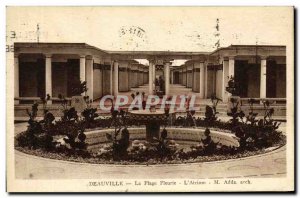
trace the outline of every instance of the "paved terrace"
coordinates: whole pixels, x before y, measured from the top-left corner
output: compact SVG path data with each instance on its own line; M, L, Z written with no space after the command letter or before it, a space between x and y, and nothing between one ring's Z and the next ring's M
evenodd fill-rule
M209 99L201 99L199 93L194 92L193 93L191 88L186 88L185 86L177 84L171 84L170 87L170 96L173 96L178 95L176 96L184 95L189 96L196 95L196 99L195 104L198 105L207 105L207 104L211 105L211 100ZM147 85L143 85L136 88L131 88L131 90L127 92L120 92L117 94L127 96L129 99L129 103L131 103L133 99L132 100L131 94L134 93L138 92L140 93L144 92L146 97L148 94L148 83ZM177 96L176 105L179 105L180 103L180 98L178 97ZM98 105L100 100L100 99L96 100L92 103ZM109 105L111 103L108 101L107 100L105 104ZM218 104L227 104L222 102L221 102Z

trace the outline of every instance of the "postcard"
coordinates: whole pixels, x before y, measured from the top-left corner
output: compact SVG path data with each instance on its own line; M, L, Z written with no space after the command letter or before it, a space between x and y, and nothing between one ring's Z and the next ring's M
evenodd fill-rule
M7 192L242 192L269 191L290 192L295 190L294 151L294 7L160 7L40 6L7 6L6 11L7 131Z

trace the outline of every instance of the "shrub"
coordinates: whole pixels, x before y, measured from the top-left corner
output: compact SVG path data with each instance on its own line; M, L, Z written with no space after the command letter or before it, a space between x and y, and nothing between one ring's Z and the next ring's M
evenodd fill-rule
M229 122L231 123L232 127L233 128L239 125L241 119L241 122L245 116L244 112L240 110L239 111L238 105L239 107L239 102L238 100L234 98L230 98L230 100L233 105L229 113L226 114L231 117L232 117Z
M204 134L205 135L205 139L201 139L201 141L203 144L203 148L204 154L209 155L213 154L214 153L216 148L216 144L212 141L210 134L210 130L207 128L206 127Z
M207 105L206 104L205 111L205 116L204 121L208 124L212 124L217 120L217 116L215 115L219 112L217 112L211 107Z
M238 96L239 94L239 85L235 80L234 76L230 76L230 78L228 75L228 86L226 87L226 91L230 93L231 94L233 95L231 96Z
M61 121L74 121L74 122L78 120L78 117L77 112L73 106L72 108L68 109L64 109L63 112L63 116L61 117Z
M127 150L129 146L129 132L127 128L118 128L120 129L115 129L114 134L112 135L108 133L106 135L107 140L109 140L112 144L111 149L112 147L112 155L114 160L117 160L126 159L128 154ZM118 136L121 131L121 136L119 140L118 137Z
M31 149L35 149L39 148L47 151L62 152L66 152L70 155L74 154L78 155L78 154L84 157L89 156L89 154L86 150L87 144L85 143L86 135L84 134L85 126L83 121L79 120L76 110L73 108L63 110L63 115L60 120L56 121L54 115L44 108L44 116L42 120L38 121L36 119L37 114L38 110L38 104L36 103L32 105L31 111L27 110L29 118L28 123L29 124L27 130L23 133L19 134L16 138L18 146L27 147ZM71 147L68 148L56 148L60 144L55 141L53 137L57 135L65 135L64 141Z
M253 105L256 101L253 99L249 99L250 109L249 115L246 116L246 121L244 122L245 115L242 111L238 112L235 105L232 109L232 113L227 115L232 116L230 122L232 126L232 130L239 139L240 145L240 149L243 150L247 149L248 150L254 150L257 148L259 149L269 147L280 140L281 136L281 132L276 131L278 130L280 124L272 119L274 113L274 109L270 107L270 103L267 101L264 102L264 109L265 111L263 119L258 120L257 117L258 114L253 112Z
M49 150L53 149L54 145L52 142L53 138L52 139L51 133L53 126L54 117L51 113L46 110L45 109L44 119L40 121L37 121L36 118L38 110L38 105L39 104L35 103L32 106L31 111L27 110L27 113L29 117L27 130L16 137L17 142L18 146L25 147L27 147L31 149L43 148L44 149Z
M75 78L70 82L72 82L71 84L71 88L72 96L77 96L81 95L81 94L86 92L88 90L86 86L87 82L86 84L86 81L81 82L79 79Z
M95 112L97 112L97 108L86 108L81 114L84 118L85 127L88 128L95 128L96 126L95 117L96 119L99 115Z
M163 129L161 133L160 138L153 137L155 142L156 140L157 144L155 144L155 149L159 158L161 161L165 158L168 157L170 158L175 152L175 150L171 149L170 145L170 141L168 140L167 139L168 133L166 129Z

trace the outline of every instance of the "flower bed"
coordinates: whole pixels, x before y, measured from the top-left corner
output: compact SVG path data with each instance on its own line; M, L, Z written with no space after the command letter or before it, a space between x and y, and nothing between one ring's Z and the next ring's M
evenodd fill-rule
M35 120L38 105L34 104L31 111L28 114L30 118L28 122L29 125L27 130L17 135L15 145L16 149L29 154L55 159L94 163L138 164L185 163L214 161L239 158L265 153L285 145L286 138L278 129L280 123L277 122L272 119L273 112L266 102L265 109L265 117L261 120L256 119L257 114L250 110L249 115L245 115L241 110L240 112L234 104L228 116L232 117L229 122L223 122L217 119L216 105L218 104L213 102L213 107L207 106L204 118L197 118L193 117L195 112L191 111L187 111L187 116L179 117L172 123L168 119L168 114L166 112L166 119L162 121L164 126L158 138L153 139L153 142L139 142L134 140L142 139L142 133L135 133L141 128L135 128L130 126L140 127L144 125L133 120L128 120L127 112L121 111L111 111L111 117L106 118L102 118L97 115L96 110L90 107L83 111L80 117L74 108L62 110L64 114L59 121L54 121L54 116L46 110L44 112L44 119L40 121ZM187 140L192 142L188 149L178 148L176 141ZM93 145L97 145L97 143L101 143L99 147L91 148ZM175 125L176 128L170 128L169 125ZM104 129L97 134L99 128ZM97 141L97 135L102 136Z
M27 148L21 147L15 147L15 149L19 151L27 154L45 158L59 160L67 161L84 163L101 164L105 164L128 165L144 165L167 164L178 164L195 163L208 162L226 160L242 158L258 155L264 154L278 149L285 145L285 139L282 139L282 142L280 143L272 149L265 150L248 151L244 151L240 153L232 155L221 155L203 156L192 159L184 160L165 160L161 161L161 160L154 159L147 161L142 162L138 161L119 161L109 160L98 158L84 158L80 156L70 156L63 153L59 153L47 152L41 149L32 150Z
M218 161L223 160L234 159L246 157L262 154L272 151L281 147L286 143L285 137L286 136L282 135L279 141L274 144L271 148L248 150L246 150L230 154L219 154L205 155L193 157L186 159L175 158L173 159L166 159L154 158L143 161L139 160L129 160L131 159L123 160L113 160L112 156L111 159L98 157L95 152L91 152L91 155L87 157L83 157L82 155L78 154L70 154L62 152L51 151L47 151L43 149L32 149L25 147L16 146L16 149L22 152L32 155L53 159L69 161L100 164L123 164L121 165L130 164L139 164L143 165L156 164L175 164L190 163L203 162ZM87 137L87 144L92 144L92 140L93 141L97 140L97 131L90 131L86 133ZM181 130L187 130L191 132L194 132L198 130L204 130L204 128L173 128L177 133ZM143 134L138 135L137 131L142 129L137 127L128 129L137 135L133 136L133 137L137 138ZM218 131L213 131L215 137L215 133L232 135L229 131L223 132L219 132L222 130L218 128ZM108 130L106 129L101 132L105 134ZM102 143L106 142L102 135ZM174 131L168 129L171 135ZM194 141L195 146L198 141ZM178 139L178 137L173 137L174 139ZM197 133L196 136L200 136Z

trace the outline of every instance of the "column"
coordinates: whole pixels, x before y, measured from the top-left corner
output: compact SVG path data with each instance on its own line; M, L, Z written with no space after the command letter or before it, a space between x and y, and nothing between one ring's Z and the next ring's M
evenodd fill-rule
M230 76L234 77L234 72L235 68L233 67L235 67L234 62L234 57L229 57L228 64L228 80L232 77ZM228 96L231 96L230 92L229 94L228 92Z
M86 81L86 65L85 61L86 63L85 55L81 55L80 58L80 80L81 82Z
M170 79L170 62L166 62L164 66L165 68L165 95L169 95Z
M145 73L144 70L145 66L143 65L141 73L142 77L142 81L141 84L143 87L145 79L143 78L145 78L144 73Z
M182 77L182 86L183 84L186 88L187 83L186 85L186 67L184 64L183 68L182 72L183 70Z
M183 85L183 68L181 66L180 73L180 84Z
M201 78L200 73L200 63L198 62L193 62L193 79L192 90L193 92L197 92L200 93L200 83L201 81L200 76Z
M139 70L139 86L142 86L143 84L143 65L140 65Z
M130 81L131 83L131 87L134 88L136 87L136 83L137 77L136 79L137 75L136 76L137 72L136 74L136 68L137 68L136 64L132 64L131 67L131 77Z
M174 70L172 70L171 73L171 84L174 84Z
M129 91L131 89L127 88L129 87L129 70L128 69L129 65L129 61L127 61L123 64L125 64L125 69L124 67L125 73L125 75L124 80L126 85L124 86L126 87L125 90L125 91Z
M229 61L227 60L223 60L223 72L222 81L223 87L222 96L222 100L225 102L229 101L228 100L229 93L226 90L227 85L228 87L228 83L229 69Z
M204 88L205 86L204 90L205 94L204 93L204 98L208 98L208 74L207 63L204 64L204 68L205 74L204 75L205 79L205 83Z
M135 80L134 87L137 87L135 88L139 87L139 65L138 64L134 65L137 67L135 67L134 78Z
M128 74L128 80L127 78L128 83L128 91L130 91L131 90L132 82L131 83L132 79L131 66L131 64L129 61L127 70Z
M118 62L116 61L114 61L113 65L114 69L114 73L113 78L114 76L113 80L114 84L113 82L113 92L114 96L117 96L118 94Z
M261 66L260 81L260 98L266 98L266 84L267 66L267 62L266 57L261 57Z
M191 87L193 91L194 88L194 64L192 64L191 67Z
M143 73L144 77L144 81L143 84L146 85L144 84L148 84L148 78L147 80L148 76L148 68L146 67L144 67L144 75Z
M137 78L136 83L136 87L139 87L140 85L140 63L139 65L138 63L136 73L137 73L137 77L136 80Z
M205 97L205 69L204 62L200 62L200 98L204 99Z
M193 80L192 74L193 76L192 69L192 65L188 64L190 65L187 65L187 78L186 76L187 80L187 88L192 88L192 82L193 84L192 80Z
M234 57L229 57L229 67L228 71L229 77L233 76L234 78L234 71L235 70L234 66L235 68Z
M46 57L45 64L45 92L46 96L48 93L52 98L52 58L51 60L52 55L50 54L46 54L45 57ZM48 104L51 104L52 103L51 99L49 102L48 100Z
M19 97L19 59L18 54L15 54L14 57L14 95L15 99L17 97ZM15 100L15 104L19 104L19 100Z
M127 92L128 90L128 71L127 73L128 61L126 60L122 61L119 61L118 68L118 82L121 82L119 83L118 84L118 92Z
M156 74L156 66L153 62L153 66L152 71L153 72L152 79L152 83L155 84ZM154 84L154 86L155 86L155 85Z
M110 94L113 95L113 60L110 65Z
M187 89L188 87L188 66L185 66L185 85Z
M149 74L148 80L149 88L149 95L152 95L153 93L153 89L154 91L153 86L153 76L152 78L153 72L153 62L149 62L149 70L148 74Z
M88 91L87 89L87 94L89 97L89 99L93 100L93 92L94 94L93 89L93 61L92 57L87 57L85 64L86 62L86 79L87 85Z

